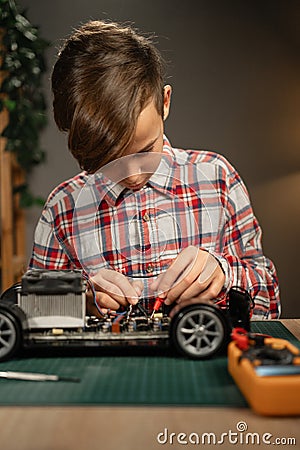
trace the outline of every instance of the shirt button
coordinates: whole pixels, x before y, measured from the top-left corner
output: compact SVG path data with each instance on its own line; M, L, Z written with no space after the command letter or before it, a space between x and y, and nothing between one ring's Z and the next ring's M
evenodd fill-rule
M143 220L146 222L150 220L150 217L148 213L145 213L143 217Z
M146 269L146 271L149 273L151 273L155 270L154 269L153 265L149 264Z

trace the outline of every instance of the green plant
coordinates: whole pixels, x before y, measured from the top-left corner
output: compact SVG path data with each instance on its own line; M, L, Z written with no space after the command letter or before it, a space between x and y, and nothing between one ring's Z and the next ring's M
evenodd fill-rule
M26 180L24 184L16 187L16 191L20 192L20 202L22 207L27 207L37 203L41 204L44 200L35 196L30 192L28 185L28 177L33 167L44 161L45 155L39 144L39 138L40 132L46 124L46 103L42 88L42 75L46 69L44 55L45 49L49 44L39 36L39 29L31 25L24 12L20 13L14 0L0 0L1 15L0 36L0 54L2 78L0 104L0 111L6 108L9 113L9 122L1 135L6 138L6 150L15 153L19 165L24 169Z

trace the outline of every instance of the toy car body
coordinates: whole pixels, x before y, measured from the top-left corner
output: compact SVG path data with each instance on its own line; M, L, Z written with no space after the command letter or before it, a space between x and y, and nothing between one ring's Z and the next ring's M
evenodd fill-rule
M237 326L249 330L252 301L247 293L232 289L229 293L227 300L216 305L210 304L193 304L182 309L172 318L168 317L171 309L163 304L160 311L149 315L140 304L121 313L115 314L107 313L100 317L90 316L86 314L86 296L87 282L80 270L38 270L34 269L26 272L21 281L3 293L0 298L0 361L11 358L21 348L27 347L76 346L147 345L172 345L183 355L193 358L201 359L210 357L219 352L228 342L232 328Z

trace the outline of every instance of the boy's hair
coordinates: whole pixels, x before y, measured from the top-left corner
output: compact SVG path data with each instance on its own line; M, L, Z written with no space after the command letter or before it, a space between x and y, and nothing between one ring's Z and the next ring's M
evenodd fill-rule
M158 112L163 116L163 62L160 54L148 38L138 35L131 27L100 21L90 21L74 32L65 42L53 70L52 79L54 118L59 129L68 132L68 147L82 168L91 174L107 163L122 156L133 136L139 114L153 97Z

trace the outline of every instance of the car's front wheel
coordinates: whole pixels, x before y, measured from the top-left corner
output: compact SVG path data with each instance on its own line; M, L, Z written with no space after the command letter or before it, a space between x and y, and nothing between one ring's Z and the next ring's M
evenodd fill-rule
M228 324L222 312L212 305L202 304L187 306L182 310L173 318L171 328L171 340L177 350L182 354L191 358L202 359L210 357L219 352L226 344L228 337Z
M21 343L21 331L20 326L17 320L14 315L4 309L0 309L0 361L11 358L17 351L20 347Z

